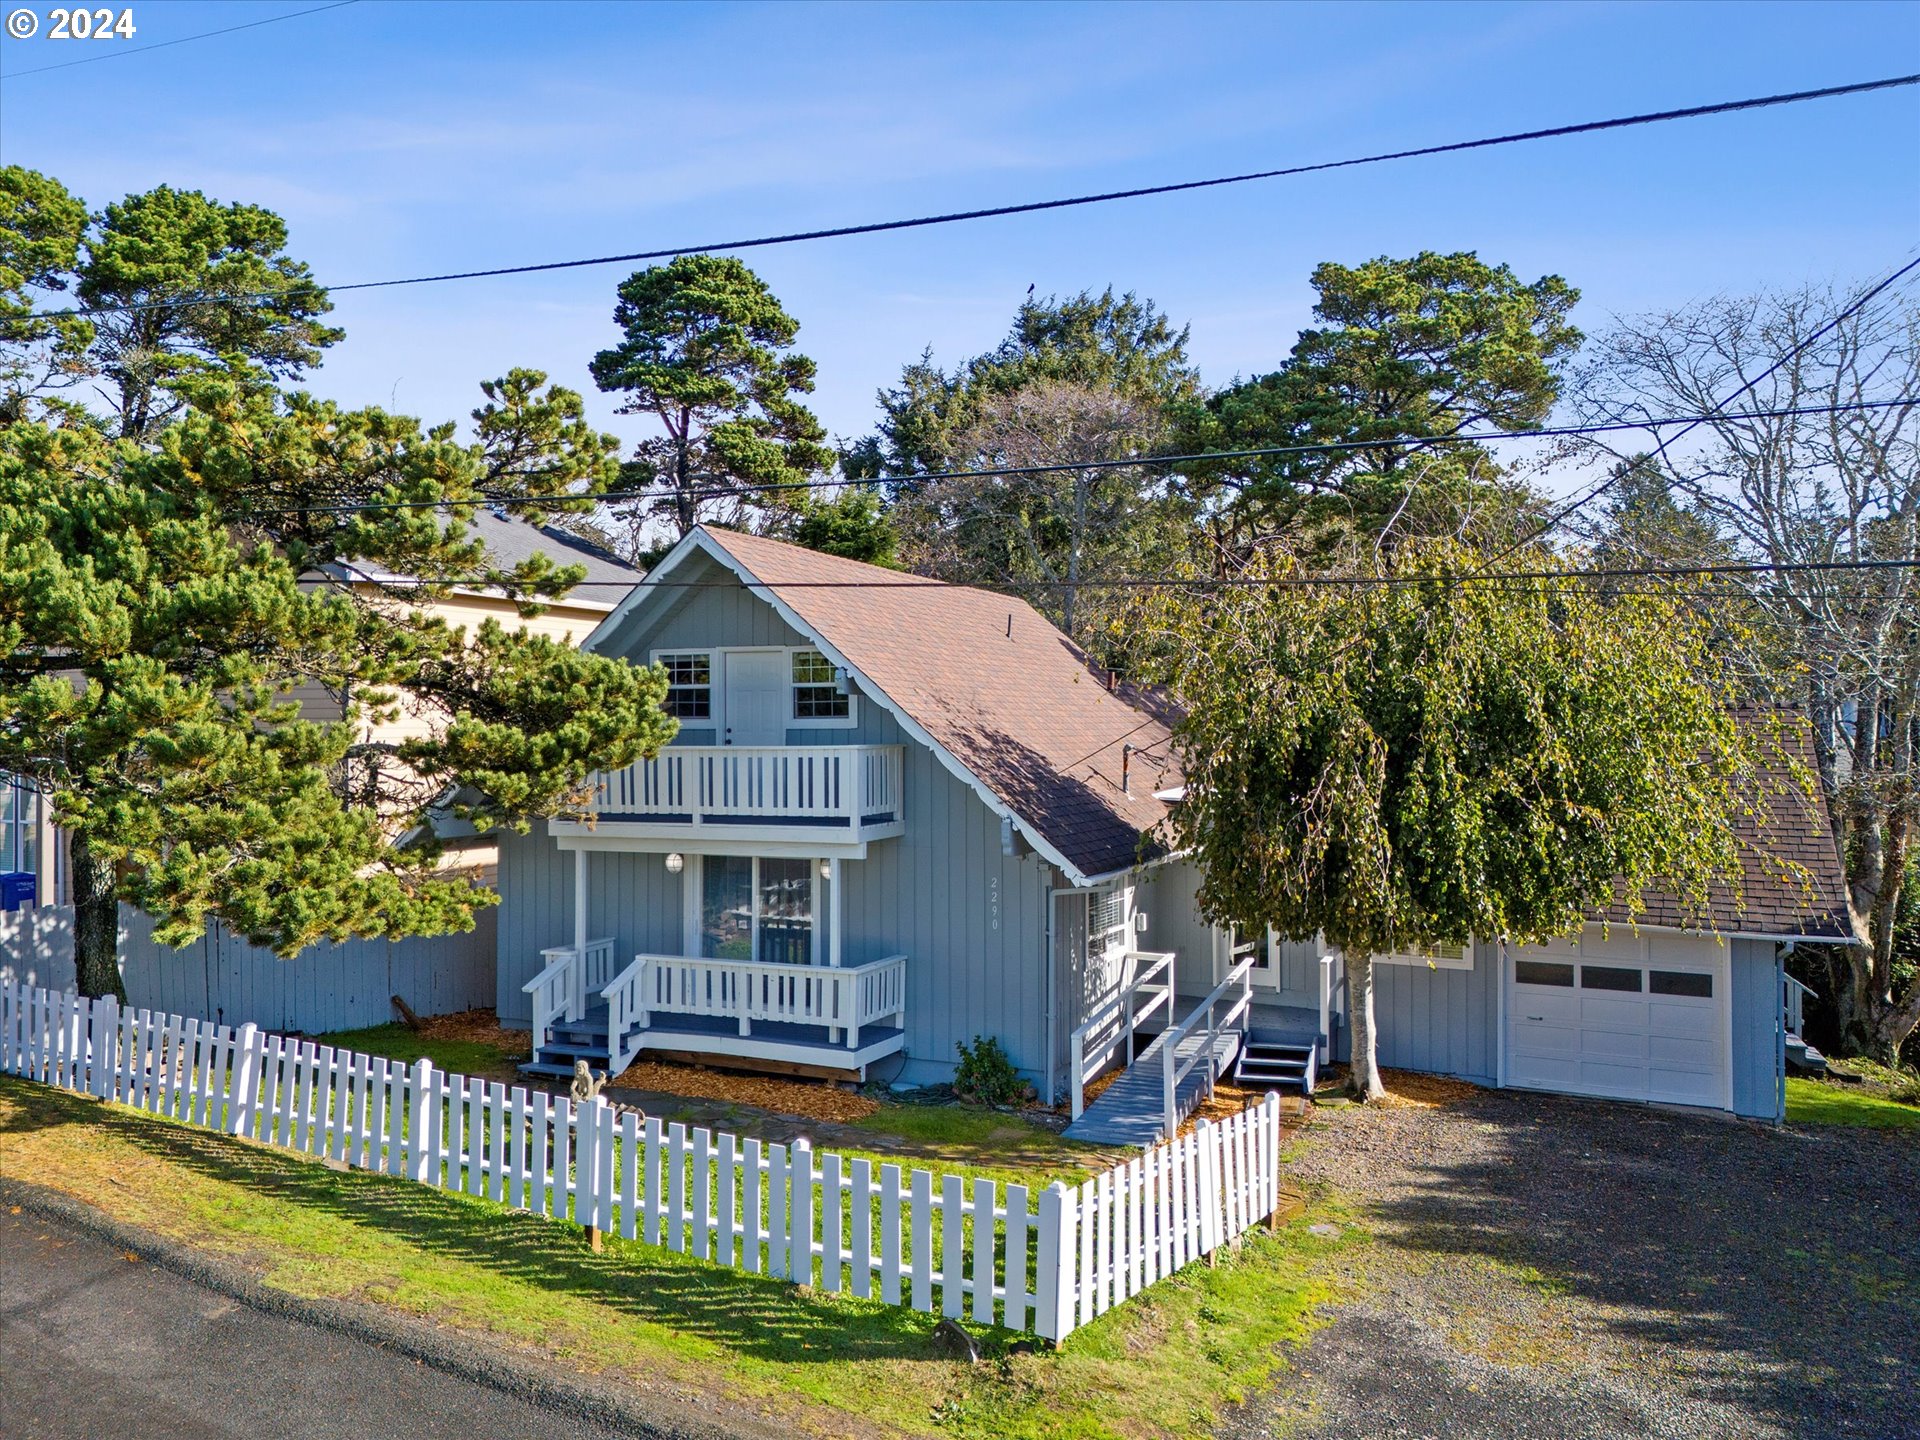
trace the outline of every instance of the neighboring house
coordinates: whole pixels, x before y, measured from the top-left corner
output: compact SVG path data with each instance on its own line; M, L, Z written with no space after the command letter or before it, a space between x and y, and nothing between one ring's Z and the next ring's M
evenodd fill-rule
M16 909L25 904L52 905L64 900L66 855L63 838L53 826L46 801L33 783L0 771L0 877L32 877L31 882L0 880L0 910Z
M459 588L421 608L473 633L486 620L575 644L600 624L642 577L640 573L591 543L553 526L537 526L482 509L470 521L469 532L486 543L493 564L505 570L540 552L560 565L584 567L585 582L535 616L524 618L504 595L479 588ZM28 782L0 773L0 873L31 872L37 876L35 901L42 906L67 903L65 836L54 827L46 800ZM365 593L407 578L364 561L328 567L331 578ZM492 841L456 835L448 840L449 862L485 872L493 860ZM396 742L426 730L429 721L403 709L394 719L365 724L367 739ZM343 712L342 697L314 685L294 690L306 719L338 719Z
M1339 965L1318 946L1230 936L1197 916L1195 866L1154 848L1178 789L1167 720L1148 696L1115 684L1028 604L990 592L941 585L763 538L702 528L686 537L584 643L585 649L667 667L680 735L657 759L602 777L595 816L500 838L497 977L502 1021L535 1027L538 1062L557 1072L582 1057L618 1069L643 1051L816 1074L927 1083L951 1078L958 1045L991 1035L1050 1102L1142 1048L1141 1058L1085 1113L1080 1134L1146 1141L1191 1107L1218 1071L1240 1064L1248 1080L1292 1080L1345 1053L1348 1031ZM1718 937L1685 932L1673 902L1654 896L1638 926L1592 924L1578 941L1533 948L1486 942L1435 955L1379 957L1375 993L1382 1063L1504 1085L1713 1107L1770 1119L1781 1114L1783 946L1847 934L1838 871L1814 811L1789 796L1770 838L1813 877L1791 886L1752 866L1742 908L1716 908Z
M457 587L419 608L472 635L490 618L508 630L520 630L576 645L613 611L643 575L606 551L577 536L552 526L541 526L482 509L468 523L468 536L485 542L493 566L506 571L539 553L561 566L581 566L586 572L582 583L534 616L522 616L516 604L501 592L480 587ZM331 564L325 571L332 580L367 595L403 594L410 578L366 560ZM492 838L478 837L449 822L440 826L448 864L487 878L495 860ZM361 722L364 740L396 744L434 729L441 718L420 713L403 700L394 716ZM337 719L345 712L342 695L309 685L294 692L307 719Z

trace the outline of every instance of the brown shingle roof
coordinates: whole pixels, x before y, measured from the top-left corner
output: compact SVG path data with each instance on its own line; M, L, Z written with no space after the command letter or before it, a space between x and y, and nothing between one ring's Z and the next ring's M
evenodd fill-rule
M1811 736L1803 716L1783 714L1777 729L1757 714L1745 720L1761 730L1761 748L1766 761L1755 808L1766 813L1738 816L1733 827L1740 847L1743 876L1742 893L1737 900L1728 887L1713 888L1705 921L1721 933L1847 940L1852 937L1845 899L1844 874L1827 825L1824 801L1807 795L1794 771L1813 776ZM1678 928L1703 928L1702 917L1687 911L1673 893L1648 891L1638 924ZM1625 902L1618 900L1602 913L1609 922L1624 923L1630 918ZM1781 861L1801 872L1785 871Z
M1175 714L1159 698L1122 686L1110 693L1103 674L1054 625L1025 602L985 590L945 585L759 536L708 528L709 536L1086 877L1110 873L1158 852L1150 839L1169 809L1152 794L1179 784L1179 766L1168 741ZM1735 822L1743 856L1743 892L1738 902L1724 886L1712 893L1707 921L1720 932L1840 939L1850 937L1843 878L1818 799L1809 799L1793 778L1792 765L1811 766L1810 737L1800 717L1788 717L1774 763L1762 779L1767 824L1750 815ZM1649 892L1638 924L1693 929L1702 922L1669 893ZM1129 794L1121 793L1123 745L1149 752L1132 757ZM1602 912L1611 922L1629 919L1624 902ZM1779 859L1799 867L1805 878L1782 875Z
M1165 817L1168 808L1152 794L1177 779L1164 719L1132 702L1129 689L1110 694L1103 675L1057 628L1025 602L984 590L948 586L762 537L711 528L706 534L955 758L1085 877L1121 870L1141 858L1142 838ZM1151 750L1131 760L1128 794L1121 791L1123 747ZM807 588L809 584L864 584L875 588Z

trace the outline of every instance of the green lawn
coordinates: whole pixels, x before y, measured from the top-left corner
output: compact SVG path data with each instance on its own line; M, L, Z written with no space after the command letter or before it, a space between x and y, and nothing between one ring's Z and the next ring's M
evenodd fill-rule
M431 1060L436 1069L476 1077L518 1081L517 1065L529 1057L526 1049L513 1052L492 1043L446 1038L416 1032L403 1024L396 1022L367 1028L334 1032L315 1038L322 1044L380 1057L410 1062L423 1058Z
M1826 1124L1888 1128L1920 1126L1920 1107L1900 1103L1866 1087L1794 1077L1786 1079L1786 1118L1790 1124Z
M722 1270L658 1249L614 1239L596 1256L577 1228L386 1177L348 1171L16 1080L0 1078L0 1173L63 1190L124 1220L230 1257L292 1293L373 1302L474 1332L572 1368L640 1381L723 1416L728 1403L787 1418L798 1433L1034 1437L1185 1436L1210 1428L1220 1406L1264 1379L1313 1325L1316 1308L1334 1295L1345 1247L1367 1242L1346 1214L1324 1201L1278 1235L1255 1234L1214 1268L1198 1264L1073 1335L1062 1352L1032 1351L1005 1330L985 1334L986 1361L974 1368L931 1354L932 1317ZM1338 1237L1313 1236L1308 1220L1337 1219Z

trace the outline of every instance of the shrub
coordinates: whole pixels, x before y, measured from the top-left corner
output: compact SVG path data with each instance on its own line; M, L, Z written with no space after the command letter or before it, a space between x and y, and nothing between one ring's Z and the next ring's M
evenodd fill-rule
M999 1107L1027 1103L1035 1097L1032 1087L1019 1076L998 1039L975 1035L972 1045L957 1043L956 1047L960 1057L953 1084L954 1091L966 1103L987 1107Z

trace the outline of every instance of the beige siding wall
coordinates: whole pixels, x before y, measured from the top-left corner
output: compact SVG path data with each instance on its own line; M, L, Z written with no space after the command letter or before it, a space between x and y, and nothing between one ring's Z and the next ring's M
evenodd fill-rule
M425 611L472 635L490 618L509 631L522 631L576 646L604 619L608 609L571 604L556 605L533 617L523 617L511 602L489 596L456 594L427 606ZM409 706L403 698L396 717L365 725L365 736L371 740L394 743L425 734L437 723L436 717ZM289 698L299 701L303 718L318 721L338 720L343 713L339 698L318 685L304 685L289 691Z

